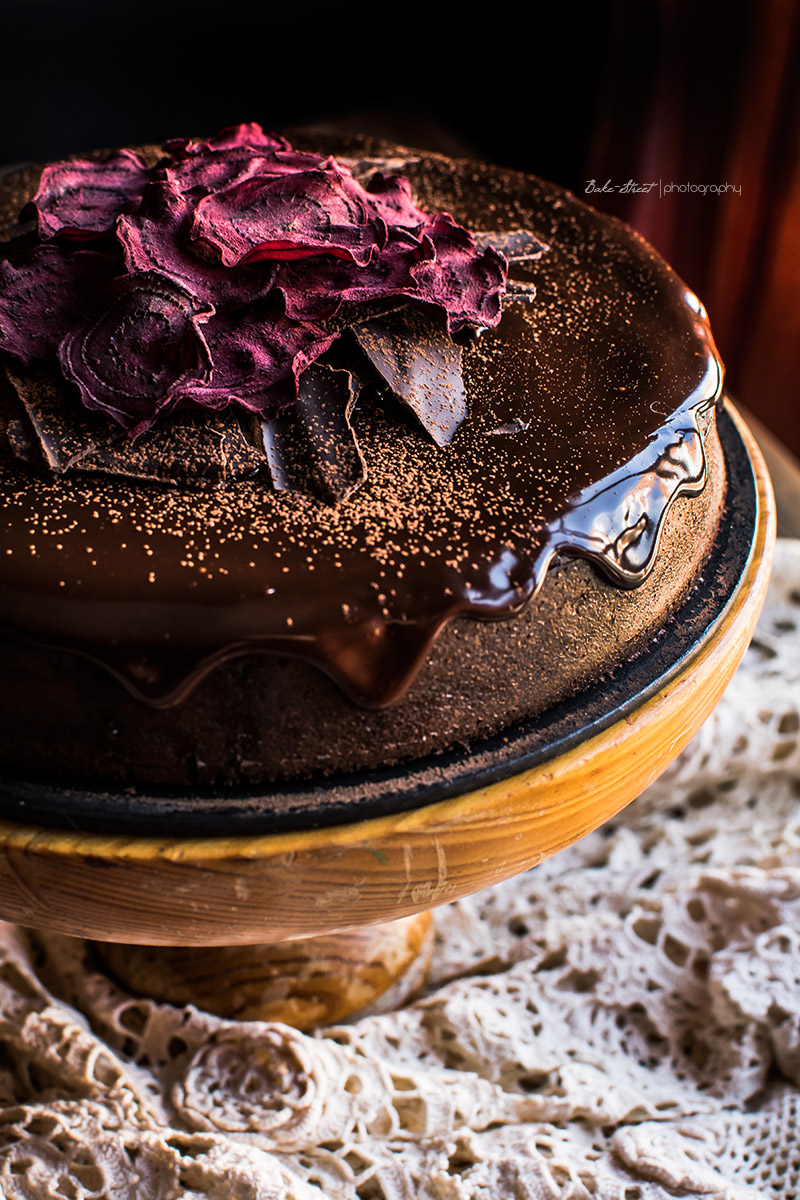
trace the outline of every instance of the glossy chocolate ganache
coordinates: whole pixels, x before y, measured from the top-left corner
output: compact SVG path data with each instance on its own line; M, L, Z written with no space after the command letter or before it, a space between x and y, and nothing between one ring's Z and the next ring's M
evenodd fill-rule
M2 340L4 451L0 465L0 616L7 683L2 760L13 770L56 770L32 749L44 739L26 723L44 705L67 760L67 775L121 782L227 783L376 765L485 735L558 699L642 648L693 583L718 518L724 484L713 421L723 375L702 305L641 238L552 185L515 173L356 139L270 139L250 125L201 143L170 143L121 166L126 192L108 229L77 245L67 225L77 181L60 179L57 202L24 209L40 185L40 169L5 181L6 305L0 287L0 333L48 282L18 282L33 244L53 256L118 254L103 241L123 239L134 282L119 284L119 265L86 263L105 305L61 331L57 359ZM232 205L261 203L251 159L306 154L311 173L334 151L349 204L331 249L314 228L295 237L244 222ZM157 309L167 365L163 379L153 367L152 313ZM147 205L165 214L168 236L147 233ZM382 264L364 248L368 237L399 256ZM305 327L265 342L263 330L296 320ZM120 403L119 376L134 374L129 408ZM171 191L171 170L190 178L184 194ZM219 298L194 283L199 261ZM105 355L117 356L110 385L99 366ZM192 219L196 246L175 250ZM251 157L232 174L223 155ZM266 360L284 365L265 381ZM33 326L26 345L46 336Z

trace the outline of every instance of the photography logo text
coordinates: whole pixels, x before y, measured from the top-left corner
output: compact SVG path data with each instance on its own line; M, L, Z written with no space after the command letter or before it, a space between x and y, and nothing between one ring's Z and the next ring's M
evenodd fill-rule
M731 193L741 197L742 185L727 182L712 184L685 182L678 183L660 179L648 182L640 182L630 179L623 184L615 184L609 179L602 183L595 179L586 181L585 194L617 194L621 195L658 193L659 197L675 194L723 195Z

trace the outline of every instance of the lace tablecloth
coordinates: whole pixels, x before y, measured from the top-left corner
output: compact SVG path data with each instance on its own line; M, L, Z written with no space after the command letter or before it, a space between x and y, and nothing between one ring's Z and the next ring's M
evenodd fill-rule
M128 996L101 973L84 943L3 927L0 945L0 1181L4 1198L274 1200L538 1200L584 1197L644 1200L675 1196L797 1196L800 1180L800 541L779 541L773 584L755 640L722 703L675 766L616 820L528 874L436 912L438 944L426 997L401 1011L306 1036L278 1024L233 1022Z

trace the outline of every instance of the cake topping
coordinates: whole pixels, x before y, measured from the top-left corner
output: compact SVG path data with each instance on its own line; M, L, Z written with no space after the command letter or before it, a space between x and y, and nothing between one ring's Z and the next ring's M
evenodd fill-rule
M166 156L151 168L135 153L120 150L101 162L73 161L44 168L37 192L21 215L35 215L38 241L15 249L13 259L0 264L0 349L26 363L59 368L86 408L109 416L134 439L146 434L165 414L189 407L219 412L235 405L267 422L299 399L302 373L336 345L338 361L347 355L346 328L369 320L377 311L411 305L428 320L421 344L436 351L430 367L447 375L446 395L437 412L427 382L418 403L420 345L403 346L406 325L393 325L391 370L378 367L386 386L415 411L437 445L444 446L468 412L461 375L461 351L450 339L465 329L497 326L506 284L507 260L485 235L480 243L445 211L430 215L416 204L408 179L379 170L358 179L347 164L314 152L297 150L252 124L234 127L206 141L174 140L165 145ZM350 462L353 436L346 410L329 425L330 455ZM264 430L261 466L281 489L287 475L263 449L271 435ZM90 460L66 454L47 457L70 465L61 469L91 469ZM524 254L543 247L530 233L519 234ZM349 369L356 393L362 382L355 363L338 362ZM318 477L311 464L293 479ZM151 438L150 457L158 457L159 435ZM364 473L349 474L347 491Z
M149 427L159 414L174 405L193 383L198 387L211 378L212 362L199 324L211 315L211 310L170 278L153 272L133 275L116 280L110 304L94 321L69 333L61 343L59 357L65 377L77 384L85 407L103 411L134 434Z
M44 239L60 234L71 238L88 239L112 232L117 217L137 207L149 179L145 163L135 154L127 150L113 152L104 162L67 161L45 167L37 193L21 215L23 220L33 217L37 222L39 236Z

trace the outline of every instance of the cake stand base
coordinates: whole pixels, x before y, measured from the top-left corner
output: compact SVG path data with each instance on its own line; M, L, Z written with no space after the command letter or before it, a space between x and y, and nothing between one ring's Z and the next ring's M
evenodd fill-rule
M165 947L95 943L95 950L109 972L127 989L155 1000L180 1005L189 1003L226 1018L282 1022L303 1030L391 1010L408 1001L424 982L433 949L433 922L430 910L396 921L292 941L241 946L209 947Z

